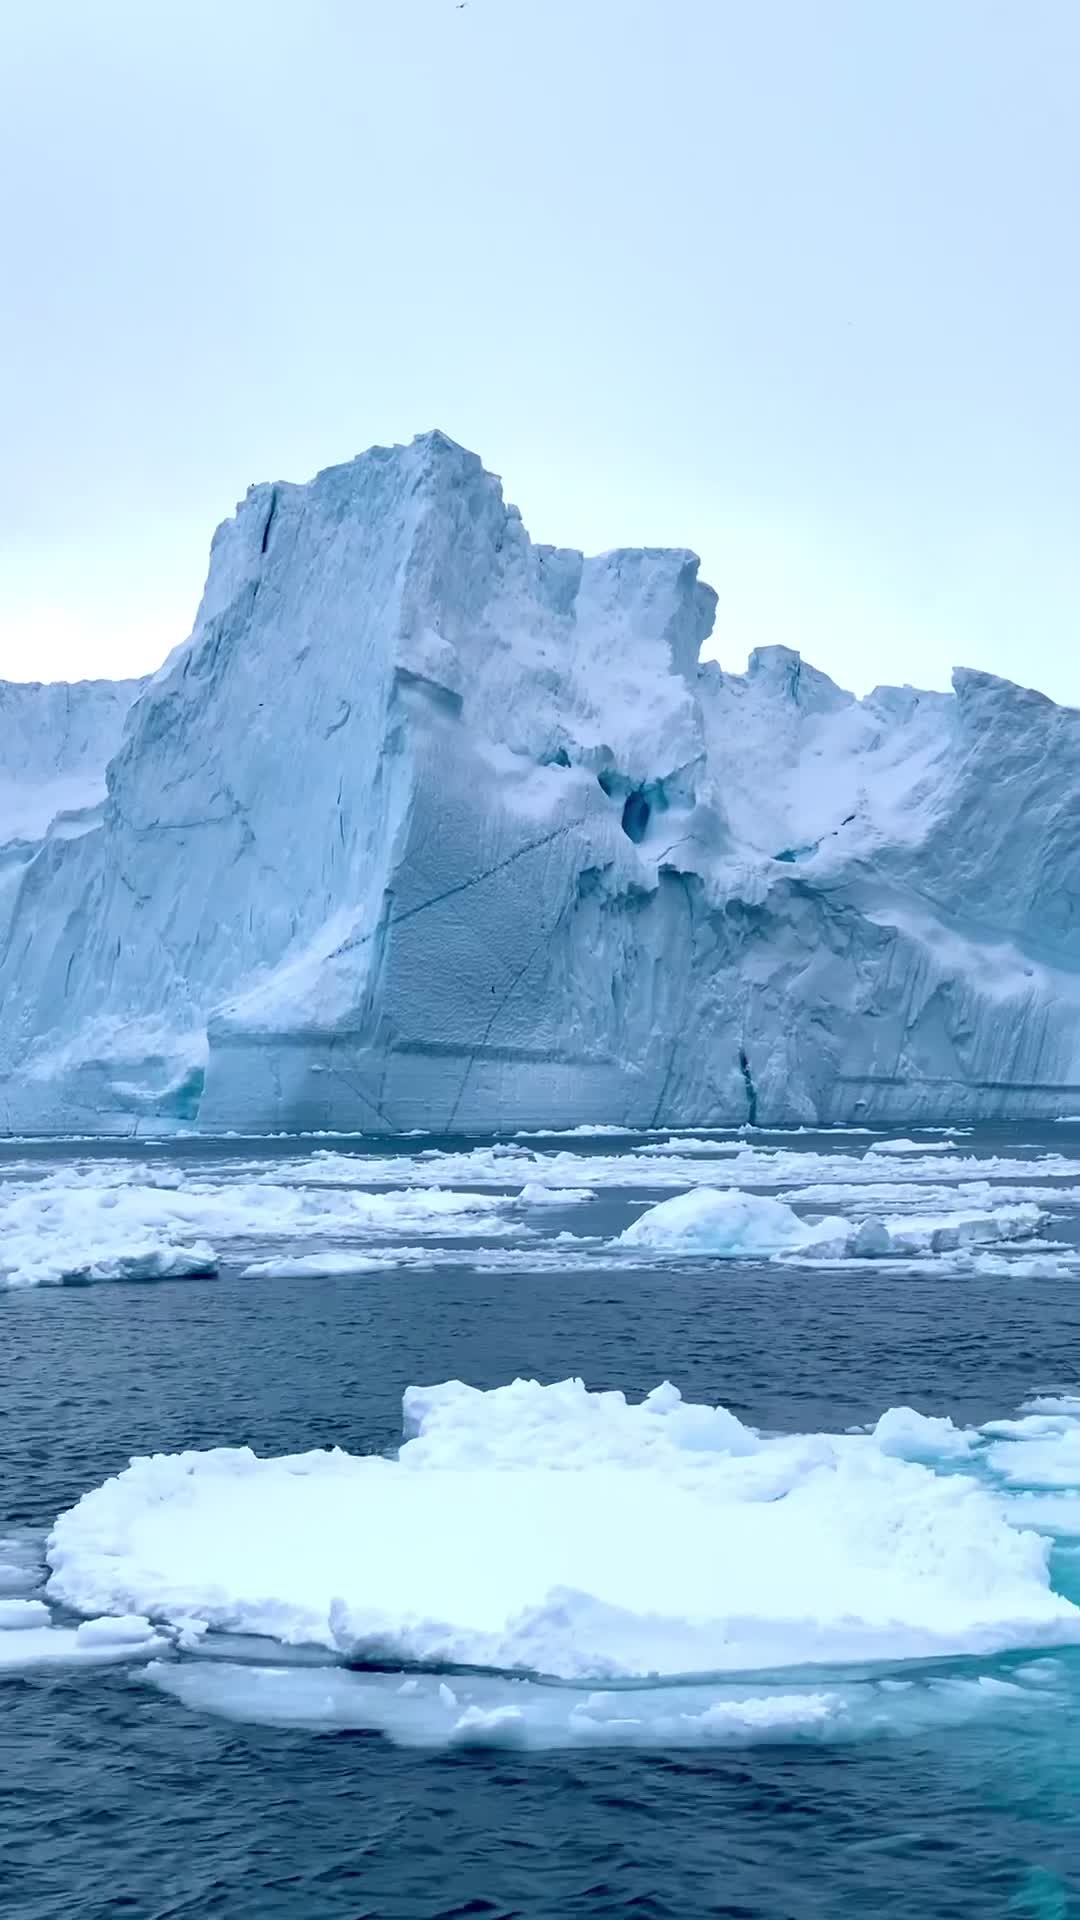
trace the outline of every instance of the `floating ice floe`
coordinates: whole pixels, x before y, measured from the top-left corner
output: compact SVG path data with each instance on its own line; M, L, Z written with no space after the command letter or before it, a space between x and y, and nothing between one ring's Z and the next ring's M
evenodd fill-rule
M568 1207L582 1204L596 1198L594 1191L585 1187L569 1188L548 1187L541 1183L528 1182L522 1189L518 1197L519 1204L532 1207L541 1206Z
M978 1437L969 1430L957 1428L949 1417L923 1415L908 1406L889 1409L880 1417L873 1430L873 1438L883 1453L912 1461L938 1462L969 1457Z
M782 1200L739 1192L701 1187L651 1206L618 1237L618 1248L647 1249L656 1256L746 1259L797 1258L818 1262L847 1257L878 1259L927 1253L945 1253L990 1242L1030 1239L1047 1217L1031 1202L980 1209L970 1208L939 1216L865 1217L856 1223L837 1216L807 1222Z
M103 1665L150 1660L170 1650L171 1636L152 1627L148 1619L110 1611L106 1616L57 1624L49 1606L39 1595L45 1573L40 1536L22 1533L0 1536L0 1675L54 1665Z
M632 1406L620 1392L592 1393L572 1379L550 1387L523 1381L485 1393L454 1382L405 1394L406 1441L395 1460L324 1451L263 1461L244 1448L138 1459L59 1518L48 1541L48 1597L91 1615L113 1612L314 1646L355 1663L415 1662L539 1675L589 1683L791 1670L811 1664L974 1656L1080 1642L1080 1610L1050 1584L1048 1538L1011 1522L1003 1493L955 1468L961 1451L955 1435L902 1410L879 1435L763 1437L723 1408L688 1404L668 1385Z
M32 1624L0 1630L0 1670L24 1670L50 1665L100 1666L150 1660L169 1650L170 1638L155 1631L144 1617L128 1616L89 1619L74 1627L49 1624Z
M698 1188L651 1206L618 1237L619 1248L645 1249L656 1255L701 1255L738 1259L768 1258L795 1250L802 1252L816 1251L821 1257L846 1252L853 1236L850 1224L837 1216L809 1224L782 1201L732 1190Z
M1035 1415L1030 1422L1015 1422L1013 1438L998 1440L990 1447L989 1460L992 1469L1007 1482L1029 1488L1080 1487L1080 1424L1073 1422L1056 1426Z
M45 1603L36 1599L2 1598L0 1602L0 1631L29 1628L48 1624L51 1618L49 1610Z
M525 1130L521 1129L515 1130L512 1136L513 1140L542 1139L639 1137L655 1130L645 1129L640 1132L621 1124L584 1123L573 1127Z
M1016 1418L971 1429L909 1407L892 1408L863 1433L763 1436L722 1407L689 1404L668 1384L632 1405L621 1393L523 1381L485 1393L455 1381L405 1394L406 1439L395 1460L328 1452L265 1461L238 1449L137 1460L58 1519L45 1551L51 1572L44 1592L40 1537L0 1536L0 1671L124 1664L193 1711L326 1731L364 1727L409 1747L692 1747L781 1741L842 1741L992 1718L1022 1723L1069 1706L1068 1648L1080 1644L1080 1610L1069 1598L1080 1525L1080 1395L1042 1393ZM67 1606L90 1616L78 1625L53 1610Z
M955 1143L950 1135L934 1140L917 1140L909 1138L875 1139L867 1149L868 1153L889 1154L923 1154L950 1153L955 1150Z
M403 1234L475 1237L523 1231L510 1219L509 1202L490 1194L447 1191L435 1185L391 1193L272 1181L268 1176L231 1181L220 1174L186 1177L180 1169L151 1170L106 1164L37 1178L0 1181L0 1286L18 1287L91 1281L193 1277L217 1271L220 1244L286 1238L367 1242Z
M432 1258L426 1250L415 1248L396 1248L392 1251L329 1248L304 1255L273 1257L250 1263L242 1269L242 1278L256 1280L285 1280L318 1277L347 1277L423 1264Z
M281 1184L308 1184L319 1177L346 1186L442 1186L514 1188L530 1183L560 1187L680 1189L723 1182L748 1190L808 1184L863 1186L878 1184L889 1171L907 1184L973 1181L1077 1181L1078 1161L1057 1153L1038 1153L1029 1158L963 1153L950 1143L941 1150L924 1141L917 1153L904 1154L893 1170L888 1159L867 1148L849 1152L805 1150L756 1143L742 1134L734 1139L709 1139L701 1134L688 1149L685 1138L674 1135L609 1154L558 1149L547 1152L515 1140L458 1149L428 1148L414 1155L352 1154L327 1148L292 1163L277 1164L267 1178ZM236 1170L254 1178L259 1172L258 1163L248 1162Z

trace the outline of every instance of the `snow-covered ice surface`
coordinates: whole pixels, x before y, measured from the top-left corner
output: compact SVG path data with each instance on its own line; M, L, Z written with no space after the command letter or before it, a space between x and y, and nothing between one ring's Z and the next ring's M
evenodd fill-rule
M349 1658L469 1666L591 1682L716 1674L837 1662L910 1659L1080 1643L1080 1609L1051 1590L1043 1537L1012 1525L1003 1502L969 1477L932 1471L943 1433L908 1410L867 1436L762 1437L721 1408L687 1405L667 1382L634 1407L620 1393L590 1394L579 1380L548 1386L522 1380L485 1394L456 1382L405 1394L406 1441L394 1462L331 1451L264 1463L244 1449L141 1459L58 1519L49 1541L50 1595L86 1613L131 1613L328 1648ZM1080 1485L1080 1423L1063 1439L1023 1445L1037 1478ZM993 1474L1005 1444L995 1441L987 1458ZM945 1458L958 1458L952 1432L944 1434ZM786 1574L800 1567L796 1592Z
M215 1129L532 1130L735 1124L897 1124L917 1160L921 1123L1074 1115L1080 1103L1080 926L1072 913L1080 856L1074 822L1080 714L983 673L958 669L951 694L882 687L857 701L783 646L756 651L742 677L699 659L716 604L690 552L649 548L594 556L536 544L477 457L436 432L323 471L308 485L257 485L214 537L206 589L192 635L145 684L0 690L0 1126L123 1133L138 1119Z
M522 1380L483 1393L457 1381L405 1393L406 1439L394 1458L329 1451L265 1460L244 1449L142 1457L59 1516L47 1540L44 1602L90 1618L83 1626L44 1624L16 1612L0 1642L0 1665L127 1660L146 1666L148 1679L195 1711L327 1731L363 1727L405 1745L690 1747L912 1733L987 1717L1037 1719L1068 1704L1071 1683L1059 1655L1080 1644L1080 1609L1053 1564L1080 1546L1080 1413L1067 1397L972 1430L904 1406L888 1410L868 1432L763 1435L722 1408L688 1403L666 1382L640 1402L572 1380L545 1386ZM24 1588L42 1574L24 1564Z

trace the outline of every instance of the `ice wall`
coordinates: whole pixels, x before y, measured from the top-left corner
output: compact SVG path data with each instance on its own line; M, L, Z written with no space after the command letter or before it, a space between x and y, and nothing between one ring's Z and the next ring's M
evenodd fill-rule
M98 680L73 683L16 683L0 681L0 850L31 847L42 840L59 816L85 815L105 800L105 768L118 747L127 713L143 684L140 680L116 682Z
M0 769L28 794L108 760L108 799L69 833L47 824L10 871L0 973L0 1125L124 1129L137 1122L247 1128L481 1129L534 1124L903 1120L1051 1114L1080 1106L1079 714L982 674L959 673L952 696L885 688L858 702L782 647L756 653L743 677L697 662L715 607L692 553L651 549L597 556L535 545L478 459L438 433L326 470L307 486L258 486L214 538L207 588L192 637L142 689L99 689L95 720L66 731L51 715L87 689L40 689L32 745L19 746L18 689L0 689Z

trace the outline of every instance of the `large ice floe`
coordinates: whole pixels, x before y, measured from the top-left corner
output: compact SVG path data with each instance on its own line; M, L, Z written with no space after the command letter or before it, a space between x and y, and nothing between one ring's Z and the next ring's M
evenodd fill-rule
M308 485L258 485L215 536L194 633L145 684L0 690L0 1126L126 1131L135 1119L254 1129L470 1130L724 1122L895 1122L1074 1113L1080 1100L1080 924L1072 911L1080 854L1074 823L1080 715L986 674L958 670L950 695L884 687L858 701L782 646L756 652L742 677L699 660L715 606L692 553L646 548L596 556L535 544L479 459L437 432L324 471Z
M993 1713L1043 1714L1070 1696L1080 1620L1067 1569L1080 1535L1080 1407L1066 1398L1035 1401L1016 1418L969 1430L909 1408L891 1408L871 1431L767 1436L718 1406L688 1404L667 1382L634 1404L620 1392L521 1380L485 1393L456 1381L405 1393L406 1440L394 1458L328 1451L268 1460L242 1448L139 1458L59 1517L46 1543L47 1583L30 1595L24 1548L15 1542L16 1595L7 1635L19 1659L149 1658L149 1679L193 1709L319 1727L365 1726L414 1744L693 1744L853 1736Z

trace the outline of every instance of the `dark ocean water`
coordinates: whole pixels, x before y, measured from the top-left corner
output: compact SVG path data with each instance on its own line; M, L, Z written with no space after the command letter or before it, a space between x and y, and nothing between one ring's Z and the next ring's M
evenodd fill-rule
M202 1717L119 1668L28 1673L0 1679L0 1897L8 1920L210 1920L431 1917L753 1916L753 1920L1080 1917L1080 1714L1003 1729L991 1720L846 1744L769 1745L708 1752L405 1752L375 1735L284 1730ZM757 1426L835 1431L904 1401L967 1422L1010 1413L1027 1394L1080 1378L1080 1291L1060 1280L938 1279L813 1273L799 1283L728 1264L680 1272L480 1273L463 1263L428 1272L252 1283L226 1267L217 1281L0 1293L0 1522L40 1527L138 1452L244 1444L270 1454L332 1444L364 1452L398 1441L403 1387L456 1376L486 1388L523 1374L643 1393L668 1376L693 1400L721 1401ZM612 1191L593 1205L589 1231L626 1220L627 1197Z

